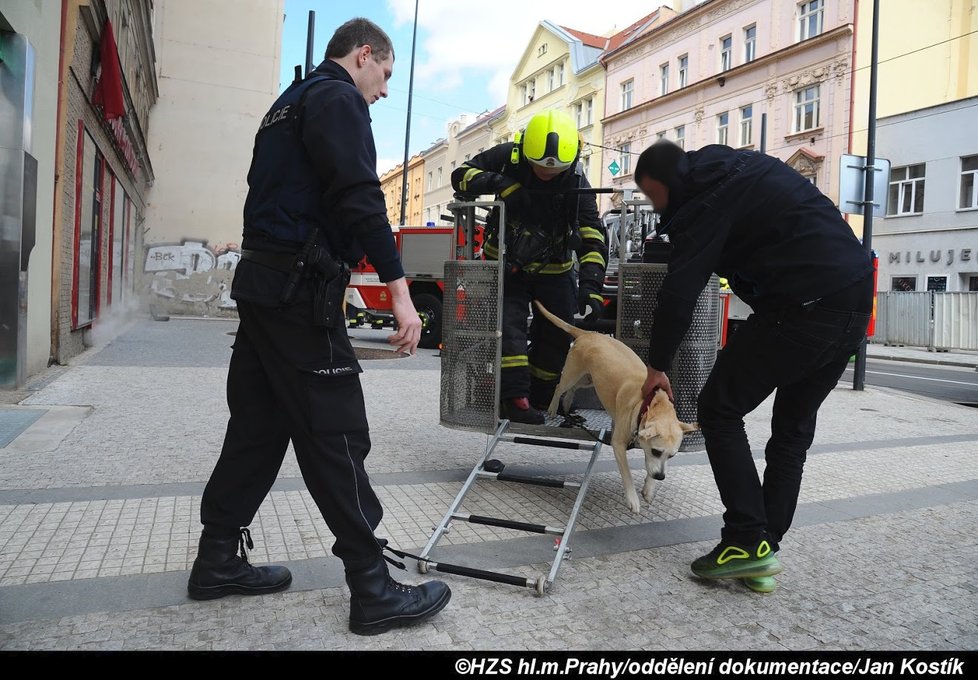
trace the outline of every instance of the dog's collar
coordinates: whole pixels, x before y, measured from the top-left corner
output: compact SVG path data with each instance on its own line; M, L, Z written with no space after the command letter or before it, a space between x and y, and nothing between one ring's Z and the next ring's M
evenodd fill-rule
M649 408L651 403L659 389L659 387L655 387L649 394L644 397L638 416L638 427L640 427L643 419Z

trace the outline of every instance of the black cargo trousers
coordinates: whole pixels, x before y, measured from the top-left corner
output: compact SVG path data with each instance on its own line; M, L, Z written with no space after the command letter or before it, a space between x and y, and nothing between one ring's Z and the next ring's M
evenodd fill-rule
M576 308L577 288L573 272L569 271L558 274L505 273L503 286L501 398L528 397L532 405L540 409L548 408L558 383L571 342L571 336L555 326L532 306L532 301L537 300L553 314L573 325ZM528 325L529 312L534 315Z
M381 557L382 545L373 534L384 512L364 469L364 460L371 448L360 376L361 371L343 323L337 329L313 326L312 299L302 301L278 309L238 300L239 322L226 385L230 417L222 452L203 494L201 505L201 523L229 530L249 526L275 480L291 439L305 484L336 540L332 550L350 570L373 564Z

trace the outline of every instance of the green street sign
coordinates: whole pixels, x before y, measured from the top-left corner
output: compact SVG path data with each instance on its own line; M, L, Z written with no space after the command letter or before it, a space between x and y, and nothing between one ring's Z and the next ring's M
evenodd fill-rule
M612 176L616 176L620 171L620 167L616 160L613 160L608 167L612 175Z

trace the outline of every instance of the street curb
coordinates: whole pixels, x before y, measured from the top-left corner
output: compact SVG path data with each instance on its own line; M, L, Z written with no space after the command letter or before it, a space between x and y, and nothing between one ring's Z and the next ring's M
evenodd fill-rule
M907 362L960 367L970 368L978 370L978 362L968 362L951 360L931 359L924 359L889 355L867 354L867 359L872 359Z

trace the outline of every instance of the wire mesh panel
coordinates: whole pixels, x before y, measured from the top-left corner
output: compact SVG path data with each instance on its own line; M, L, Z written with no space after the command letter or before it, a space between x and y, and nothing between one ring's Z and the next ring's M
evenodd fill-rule
M713 275L697 301L691 325L678 349L668 374L674 394L677 414L681 421L691 423L697 419L697 399L715 362L718 344L720 302L718 277ZM667 266L663 264L623 263L621 267L621 280L619 292L618 323L617 337L644 360L647 356L653 319L658 293L667 272ZM704 449L704 440L700 431L684 435L681 451L700 450Z
M497 427L499 397L498 370L501 348L500 318L501 300L499 288L500 266L496 261L445 261L442 333L440 413L441 424L451 428L493 433Z

